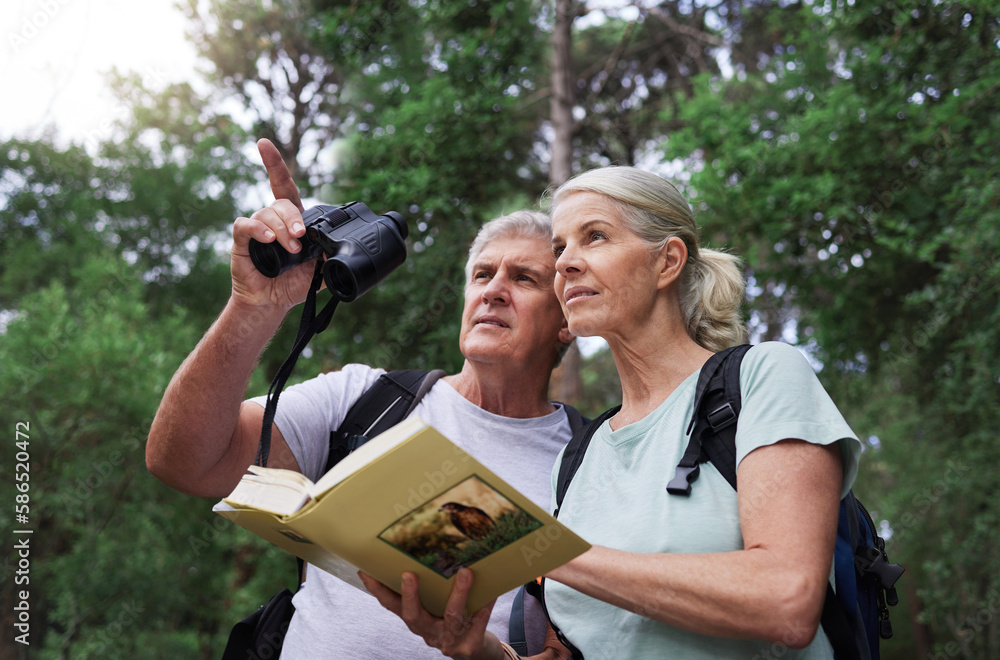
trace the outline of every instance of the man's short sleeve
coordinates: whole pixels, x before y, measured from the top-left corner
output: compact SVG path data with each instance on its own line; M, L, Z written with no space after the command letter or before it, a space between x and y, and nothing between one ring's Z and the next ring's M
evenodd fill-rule
M287 388L280 393L274 421L297 461L304 475L315 481L321 476L328 457L330 433L338 428L350 408L384 371L359 364L348 364L340 371L322 374L314 378ZM266 395L249 399L263 407L266 405Z

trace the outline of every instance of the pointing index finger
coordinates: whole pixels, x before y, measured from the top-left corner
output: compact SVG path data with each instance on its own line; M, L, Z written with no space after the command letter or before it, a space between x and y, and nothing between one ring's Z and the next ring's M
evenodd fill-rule
M297 187L292 178L291 174L280 153L273 143L264 137L257 142L259 152L267 172L270 186L275 199L289 199L300 211L304 210Z

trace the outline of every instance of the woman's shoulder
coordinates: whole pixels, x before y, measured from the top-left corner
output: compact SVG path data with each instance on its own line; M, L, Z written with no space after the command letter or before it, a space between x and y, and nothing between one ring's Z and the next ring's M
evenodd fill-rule
M768 362L775 362L783 364L803 364L809 367L809 362L805 354L798 348L790 344L779 341L766 341L752 346L746 355L744 362L750 364Z

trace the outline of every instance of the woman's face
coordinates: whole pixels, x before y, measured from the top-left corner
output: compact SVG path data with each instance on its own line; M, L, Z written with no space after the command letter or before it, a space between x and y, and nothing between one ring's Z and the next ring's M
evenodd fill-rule
M553 231L552 247L556 260L555 291L568 321L570 331L576 336L601 336L607 339L617 335L625 337L648 324L657 300L659 273L663 265L658 252L654 251L624 224L618 212L605 196L590 192L572 193L557 205L552 217Z

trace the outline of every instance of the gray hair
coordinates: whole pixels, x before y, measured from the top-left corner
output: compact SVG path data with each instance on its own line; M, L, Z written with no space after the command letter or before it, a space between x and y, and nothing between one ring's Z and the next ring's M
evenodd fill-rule
M546 214L538 211L520 210L492 219L484 224L471 244L465 270L466 282L470 282L472 275L472 268L482 252L489 243L499 238L529 237L533 238L537 237L547 243L551 242L552 231L550 217Z
M680 298L681 313L689 336L702 347L715 352L746 341L746 329L742 321L740 308L745 296L746 285L741 272L741 262L735 255L700 247L696 221L689 204L673 184L658 176L632 167L612 166L586 171L569 180L551 194L551 212L570 194L578 192L593 192L607 197L618 211L624 224L653 249L660 250L672 236L684 241L688 254L687 262L682 272Z

